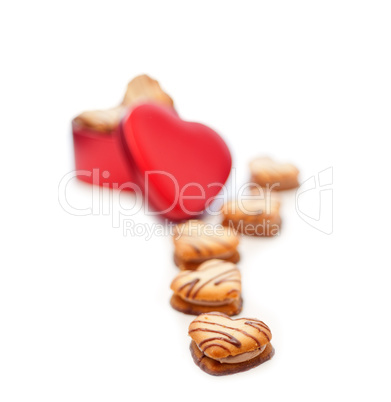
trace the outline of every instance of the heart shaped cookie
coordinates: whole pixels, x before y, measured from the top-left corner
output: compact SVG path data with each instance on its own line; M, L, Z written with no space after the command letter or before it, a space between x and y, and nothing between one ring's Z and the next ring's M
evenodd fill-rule
M155 212L168 219L176 221L198 216L220 191L228 177L231 169L231 157L228 147L220 136L212 129L202 124L184 121L171 109L155 104L144 104L134 108L122 123L121 137L123 146L138 172L138 183L143 190L150 205L154 208Z
M224 204L221 210L223 217L223 225L230 227L234 231L236 231L246 235L257 236L276 236L279 232L281 221L279 212L280 206L280 202L274 198L258 199L255 196L253 199L233 200Z
M210 374L217 375L231 374L247 370L260 364L271 358L274 354L274 350L270 342L272 335L270 330L266 324L259 320L255 319L245 318L233 319L226 315L218 312L212 312L210 313L202 314L192 321L189 327L189 334L193 340L190 347L194 361L205 371Z
M207 224L199 220L189 220L188 222L175 226L173 239L175 248L174 260L179 269L186 270L196 269L202 263L208 260L216 258L236 263L240 258L237 248L239 241L239 237L232 230L221 225L217 225Z
M186 270L177 275L171 283L171 288L174 293L171 299L171 304L173 308L186 314L192 314L196 315L213 310L221 312L231 316L238 314L241 310L242 305L241 292L241 277L239 269L232 263L221 260L215 259L207 261L202 264L195 270Z
M251 180L262 187L267 187L276 191L292 189L299 185L298 179L299 171L294 165L287 163L279 163L268 157L260 157L251 161L250 165L251 175Z

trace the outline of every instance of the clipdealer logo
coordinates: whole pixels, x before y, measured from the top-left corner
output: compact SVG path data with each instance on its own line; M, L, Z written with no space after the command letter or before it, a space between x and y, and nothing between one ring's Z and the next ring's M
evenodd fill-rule
M92 171L84 170L72 171L63 176L58 186L58 201L64 211L74 216L103 215L112 217L112 227L117 228L123 227L124 235L150 236L155 231L140 227L148 224L135 223L133 219L126 219L133 216L143 209L145 214L153 216L168 212L178 203L183 210L194 216L199 216L202 211L194 212L186 211L183 200L190 198L183 192L191 186L196 187L200 190L200 194L194 197L206 199L204 189L197 183L189 183L180 191L174 176L164 171L151 171L146 173L144 182L145 196L137 184L129 182L120 185L115 183L106 183L100 178L107 179L110 175L109 171L104 171L100 174L99 168ZM307 224L321 232L328 235L333 234L333 168L329 167L305 180L296 191L295 200L295 206L298 216ZM278 184L274 184L265 191L255 183L248 182L238 187L236 183L235 170L233 168L229 186L218 183L211 183L212 187L218 185L221 190L214 198L205 202L205 211L210 216L220 215L220 207L226 202L233 199L239 199L238 208L245 214L251 215L255 213L247 210L241 200L250 199L261 199L266 201L266 216L271 211L267 210L271 203L272 194L271 190ZM150 207L148 200L148 189L149 177L154 174L162 174L168 176L173 182L176 190L175 199L171 207L163 211L157 211ZM67 193L68 187L75 178L83 175L90 178L92 176L95 185L91 186L91 201L88 206L83 208L70 201ZM165 234L167 226L171 226L167 220L162 227L155 226L156 230ZM259 188L259 195L254 195L251 189L255 187Z
M333 168L329 167L303 182L296 192L295 203L297 213L302 220L312 227L323 233L329 235L333 233Z

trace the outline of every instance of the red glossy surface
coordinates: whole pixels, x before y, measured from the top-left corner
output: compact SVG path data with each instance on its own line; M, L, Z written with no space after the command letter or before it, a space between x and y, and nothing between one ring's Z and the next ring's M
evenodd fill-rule
M74 122L72 123L76 170L83 171L76 176L81 180L91 184L102 185L108 183L109 188L119 188L122 184L126 189L126 183L133 182L133 175L125 154L118 139L118 128L110 133L104 133L81 127Z
M221 189L229 175L232 163L229 149L221 137L213 130L205 125L181 120L178 115L166 108L151 104L145 104L137 107L123 120L120 134L124 147L133 166L134 171L139 173L134 177L144 191L150 205L164 217L173 220L179 220L188 219L201 214L205 207ZM154 174L147 173L155 170Z

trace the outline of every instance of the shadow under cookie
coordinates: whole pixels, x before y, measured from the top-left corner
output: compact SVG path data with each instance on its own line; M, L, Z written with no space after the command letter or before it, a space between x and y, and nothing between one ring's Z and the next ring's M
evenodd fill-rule
M241 297L237 300L229 304L220 306L208 306L193 304L186 301L177 295L174 294L171 298L170 303L172 307L176 310L189 315L198 315L209 312L214 311L220 312L228 315L232 316L236 315L240 313L242 309L243 301Z
M197 261L185 261L179 257L175 254L174 255L174 263L182 270L194 270L198 268L202 263L211 259L220 259L229 262L236 263L240 261L240 255L238 251L235 251L231 256L224 258L217 256L212 256L208 258L201 259Z
M240 363L234 363L230 364L226 363L221 363L218 361L208 357L199 349L196 343L193 340L190 345L190 349L194 362L205 372L211 375L220 376L233 374L241 372L246 371L259 365L271 359L275 352L273 346L269 343L261 354L250 360Z

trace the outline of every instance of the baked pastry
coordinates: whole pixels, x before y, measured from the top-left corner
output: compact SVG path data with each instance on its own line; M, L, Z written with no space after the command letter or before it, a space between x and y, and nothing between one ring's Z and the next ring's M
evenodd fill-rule
M224 204L221 210L223 218L223 225L229 227L233 230L246 235L257 236L274 236L279 233L281 222L279 211L280 207L280 202L272 197L267 197L264 199L259 199L255 197L253 199L233 200Z
M174 293L170 302L173 308L186 314L198 315L212 310L224 313L230 316L239 314L242 308L241 287L241 275L239 270L235 264L221 260L213 259L203 263L195 270L189 270L183 271L176 276L170 285Z
M274 354L274 349L270 343L272 336L271 332L267 325L261 321L256 319L244 318L232 319L227 315L217 312L212 312L199 315L191 322L188 332L192 339L190 346L191 353L194 361L202 370L212 375L223 375L232 374L251 369L272 358Z
M298 187L299 184L298 179L299 170L294 165L287 163L278 163L268 157L260 157L250 161L251 181L263 187L267 187L276 191L292 189Z
M217 258L235 263L241 259L237 249L239 242L239 237L231 230L221 225L215 225L207 224L199 220L190 220L185 223L180 224L175 227L173 239L175 248L174 259L175 264L182 270L194 270L202 263L208 260Z
M162 90L157 80L153 79L147 75L144 74L136 77L128 83L127 89L121 104L128 107L133 105L137 103L147 102L151 101L165 106L174 107L174 103L171 97L166 93Z
M74 120L78 125L98 131L103 132L110 132L115 129L118 125L122 117L127 110L125 106L121 105L110 109L102 110L95 110L82 112L79 116L77 116Z
M77 116L73 121L80 126L104 133L111 133L119 124L123 115L132 107L139 103L148 102L155 102L166 106L173 107L173 101L171 97L162 90L158 82L146 75L141 75L136 77L128 84L127 89L121 104L113 108L102 110L98 110L86 111Z

